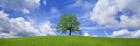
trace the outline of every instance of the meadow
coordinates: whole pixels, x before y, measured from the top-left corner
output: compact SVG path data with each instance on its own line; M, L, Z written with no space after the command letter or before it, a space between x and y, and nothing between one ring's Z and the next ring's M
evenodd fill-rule
M140 39L138 38L115 38L101 37L92 37L78 36L40 36L36 37L31 37L17 38L0 38L0 46L140 46Z

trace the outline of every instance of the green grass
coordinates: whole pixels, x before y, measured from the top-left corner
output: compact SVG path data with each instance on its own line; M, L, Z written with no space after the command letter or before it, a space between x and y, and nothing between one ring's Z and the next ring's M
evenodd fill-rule
M140 39L136 38L138 39L134 38L111 38L97 37L91 37L77 36L48 36L44 37L33 37L19 38L11 38L3 39L5 38L1 39L0 40L0 46L140 46Z

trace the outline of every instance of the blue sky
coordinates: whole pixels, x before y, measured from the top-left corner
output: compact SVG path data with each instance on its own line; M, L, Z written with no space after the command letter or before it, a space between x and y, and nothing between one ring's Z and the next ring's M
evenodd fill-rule
M28 1L24 0L22 1L14 0L8 1L10 0L0 0L0 11L4 11L4 13L9 15L8 18L10 19L15 18L19 18L19 17L23 18L23 19L31 24L30 27L37 28L37 30L40 30L41 27L46 27L46 26L39 26L42 25L45 23L47 23L47 29L48 29L48 27L52 29L50 34L55 34L56 29L55 28L61 16L62 15L67 13L71 13L76 15L78 17L78 21L80 21L80 27L79 25L81 32L82 30L82 35L87 34L91 36L96 36L119 37L140 37L139 33L134 33L136 32L140 32L139 30L140 25L138 24L140 23L139 18L140 14L138 12L140 11L140 7L137 5L140 5L139 1L137 0L131 1L133 0L126 1L128 0L116 0L118 1L112 0L38 0ZM139 36L134 36L131 34L135 34ZM2 25L0 28L4 28ZM1 22L3 22L4 21L0 21ZM3 34L2 30L0 33L2 32ZM7 32L6 34L8 34ZM16 4L18 5L15 5ZM128 33L125 33L126 32ZM119 35L120 34L122 35Z

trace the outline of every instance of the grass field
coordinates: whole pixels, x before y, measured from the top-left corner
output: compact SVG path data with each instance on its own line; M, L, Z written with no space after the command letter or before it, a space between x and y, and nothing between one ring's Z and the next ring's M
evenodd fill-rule
M111 38L97 37L91 37L77 36L49 36L43 37L39 36L41 37L33 37L19 38L11 38L3 39L5 38L1 39L0 40L0 46L140 46L140 39L132 38Z

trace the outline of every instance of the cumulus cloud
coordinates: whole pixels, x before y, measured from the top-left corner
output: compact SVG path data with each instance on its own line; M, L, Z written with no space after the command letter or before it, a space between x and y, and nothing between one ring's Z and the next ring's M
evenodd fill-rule
M36 27L30 22L26 20L22 17L15 18L11 18L7 17L10 16L8 14L3 12L4 11L0 11L0 38L4 38L11 37L9 38L13 37L17 37L30 36L41 36L52 35L56 35L54 31L53 33L51 30L52 29L49 25L49 23L45 23L41 24L42 25L37 28L38 27Z
M139 39L140 34L139 36L140 32L139 34L140 30L139 32L140 26L140 12L139 14L140 10L140 8L139 4L140 6L140 1L138 0L98 0L98 1L93 9L93 11L91 13L91 20L97 23L98 25L110 27L114 27L118 29L120 29L120 31L114 31L112 35L112 37L121 37L132 38L136 38L138 37ZM130 29L129 28L137 30L138 31L129 31L126 29Z
M97 22L98 25L113 26L117 26L119 28L132 28L139 29L140 27L140 23L139 25L140 21L140 12L139 14L140 10L139 4L140 6L139 0L110 0L112 1L108 0L99 0L95 6L96 7L92 9L94 10L91 12L91 20ZM118 15L118 12L120 12L123 14ZM117 19L115 18L118 17Z
M30 9L33 9L39 6L40 4L40 0L9 0L11 1L7 0L0 0L0 7L11 9L18 10L22 12L24 12L25 8L26 10ZM26 13L26 12L25 11L25 13Z
M115 31L114 31L111 37L122 38L140 38L140 30L133 31L129 31L126 29L121 29L123 30Z
M117 23L117 21L116 21L114 16L117 10L116 11L115 6L112 5L109 1L110 0L99 0L96 4L94 9L93 7L93 12L91 14L91 18L92 20L97 22L98 24L103 25L113 25Z
M52 35L52 36L56 35L56 33L49 30L53 30L54 29L49 26L51 25L50 22L46 22L42 24L42 26L41 24L39 28L41 33L43 34L41 35Z

